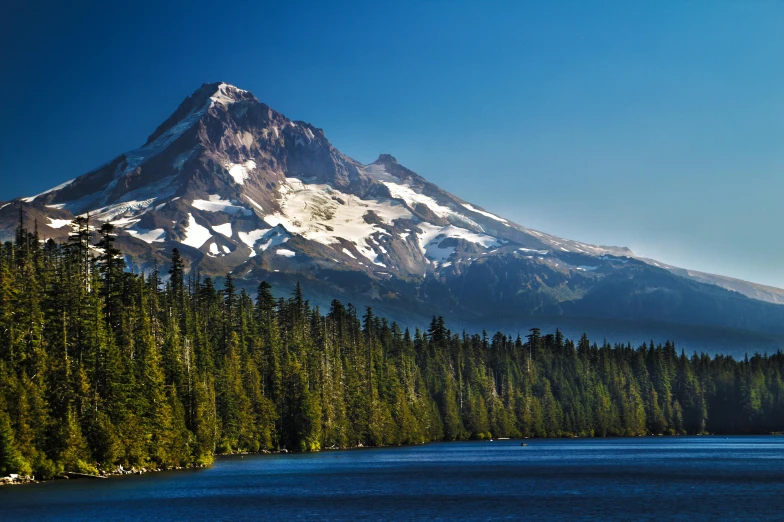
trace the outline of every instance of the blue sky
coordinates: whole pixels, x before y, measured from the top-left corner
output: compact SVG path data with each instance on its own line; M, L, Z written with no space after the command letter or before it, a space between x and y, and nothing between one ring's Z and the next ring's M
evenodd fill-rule
M335 146L360 161L371 162L383 151L452 193L529 227L591 243L621 245L671 264L784 287L784 204L784 2L709 1L591 2L302 2L189 2L56 5L32 1L6 8L0 24L0 96L5 104L0 124L0 200L34 194L83 173L142 143L182 100L204 82L226 81L252 91L258 98L292 118L306 120L324 129Z

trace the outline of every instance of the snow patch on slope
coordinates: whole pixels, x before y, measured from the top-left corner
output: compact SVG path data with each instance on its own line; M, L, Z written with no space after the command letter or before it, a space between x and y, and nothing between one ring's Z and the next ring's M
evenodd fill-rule
M248 92L226 83L222 83L218 86L218 90L210 97L211 102L210 105L211 106L217 103L226 106L230 105L239 101L233 96L235 92L246 93Z
M263 242L260 247L263 252L270 248L280 245L289 241L290 237L285 230L280 227L276 227L275 229L271 230L262 237Z
M479 209L474 207L467 203L463 203L463 206L467 209L471 211L500 222L508 225L508 221L488 212Z
M439 204L432 198L423 194L418 193L409 186L387 181L381 181L389 190L393 198L401 199L405 201L411 208L415 208L417 204L422 204L428 207L437 216L445 218L456 213L448 207Z
M247 216L252 215L252 211L229 200L222 200L220 195L210 195L208 200L197 199L193 201L192 206L200 210L211 212L224 212L232 215L241 214Z
M165 231L161 228L152 229L152 230L137 228L138 229L130 228L126 231L136 238L150 244L157 242L165 242Z
M124 227L132 224L138 221L138 217L150 210L157 198L153 197L148 199L126 201L94 210L90 213L90 217L100 221L109 222L118 227Z
M59 229L67 225L71 224L72 220L64 219L59 219L47 218L50 220L49 227Z
M238 232L238 236L241 241L250 248L253 249L255 245L264 235L270 229L259 229L249 232Z
M444 226L442 227L423 222L417 225L423 232L417 233L417 237L420 250L426 258L438 261L443 261L455 253L455 246L449 246L443 247L439 246L444 240L449 238L460 239L479 245L486 249L497 248L503 245L504 241L487 235L473 232L469 230L451 225Z
M396 219L410 219L414 216L400 203L389 200L363 200L353 195L341 192L326 184L306 184L296 178L287 178L286 184L280 187L281 199L280 203L281 211L265 217L265 221L273 226L282 226L288 231L302 236L306 239L326 245L335 245L342 238L354 244L359 252L370 261L376 260L377 254L373 245L368 242L374 234L387 234L388 232L375 223L369 223L364 219L371 211L381 223L392 225Z
M550 252L547 250L539 250L521 247L521 248L517 249L522 252L535 253L535 254L544 255L548 254Z
M211 227L214 231L219 233L229 238L233 237L232 236L232 224L230 222L220 225L213 226Z
M207 241L213 237L210 233L208 229L198 224L192 214L188 213L189 220L188 225L185 229L185 237L182 242L184 244L198 249L202 247Z
M242 185L249 176L249 172L256 168L256 164L253 160L249 160L241 164L229 163L225 165L225 168L237 184Z
M417 204L421 204L427 207L437 216L446 219L450 218L467 224L478 229L482 229L482 227L471 219L447 206L440 204L433 198L419 192L407 182L405 184L398 178L388 173L383 165L372 164L364 167L365 172L371 175L385 185L393 198L403 200L410 208L415 209Z

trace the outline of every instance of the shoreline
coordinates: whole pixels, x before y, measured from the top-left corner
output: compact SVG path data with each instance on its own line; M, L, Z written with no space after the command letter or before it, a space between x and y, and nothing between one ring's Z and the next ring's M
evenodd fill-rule
M586 440L593 439L599 440L620 439L655 438L698 437L784 437L784 432L774 432L765 434L711 434L669 435L664 434L629 436L595 437L583 436L531 438L526 437L487 439L482 440L474 439L447 441L434 441L411 444L403 444L391 446L378 446L330 447L311 452L291 451L284 449L275 451L269 450L263 450L256 452L239 452L214 454L214 459L246 456L279 455L345 451L402 448L442 443L466 442L473 443L486 443L498 441L540 441L574 439ZM102 470L96 475L72 472L66 472L62 475L49 479L36 480L34 476L26 476L14 474L0 478L0 487L49 483L67 480L99 480L123 477L130 475L139 475L172 471L180 471L210 468L213 465L195 464L196 465L158 468L133 467L126 469L119 465L113 470Z

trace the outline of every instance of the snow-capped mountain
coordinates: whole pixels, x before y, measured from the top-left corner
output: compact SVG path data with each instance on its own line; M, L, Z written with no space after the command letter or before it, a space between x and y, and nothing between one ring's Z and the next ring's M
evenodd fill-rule
M639 258L626 248L589 245L528 229L449 194L384 154L367 166L335 150L322 130L302 121L292 121L259 101L253 94L225 83L205 84L184 101L170 117L153 132L142 147L123 154L99 168L35 196L19 199L0 206L0 232L5 240L13 236L21 210L29 227L34 218L41 236L65 240L73 216L88 215L92 225L108 222L117 227L120 244L136 269L164 263L172 248L179 248L191 266L206 275L221 275L230 271L253 287L261 278L309 281L314 298L332 296L373 305L401 318L422 318L438 312L467 323L505 321L506 325L527 316L590 317L713 325L784 334L784 308L745 298L739 294L774 302L784 301L784 291L732 279L687 271ZM741 314L728 301L747 311Z
M130 236L155 248L188 247L208 258L230 258L221 264L237 269L262 253L268 254L268 264L288 266L297 255L311 262L356 266L375 274L422 277L491 253L518 253L521 257L580 270L595 270L594 266L572 265L552 254L575 252L600 256L632 255L627 249L591 246L530 230L453 197L397 163L392 156L382 154L376 162L365 166L332 148L321 130L303 122L293 122L263 104L245 90L223 83L205 85L188 98L149 138L141 148L125 153L94 171L38 195L20 199L24 203L46 208L38 227L67 231L71 216L87 215L96 223L110 222ZM286 244L293 236L300 240L299 249ZM199 254L192 252L193 261L200 262ZM270 254L290 259L284 262Z

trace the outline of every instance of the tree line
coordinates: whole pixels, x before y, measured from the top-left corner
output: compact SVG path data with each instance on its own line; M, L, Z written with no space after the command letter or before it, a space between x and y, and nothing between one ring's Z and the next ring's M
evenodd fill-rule
M217 453L286 449L296 451L502 437L634 436L650 434L767 433L784 430L784 354L758 355L738 361L728 356L678 353L673 344L597 345L584 336L574 343L559 332L543 335L536 328L521 336L474 334L451 331L436 315L426 330L409 330L372 312L334 301L326 312L304 300L299 284L289 298L274 298L269 285L262 281L255 296L237 288L230 273L222 285L187 271L176 248L168 273L133 274L127 270L110 223L93 232L88 218L78 217L67 243L43 242L20 224L15 241L0 246L0 474L18 473L47 478L67 472L93 473L118 467L160 468L209 464Z

